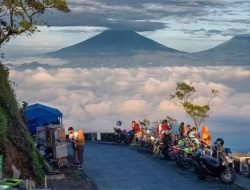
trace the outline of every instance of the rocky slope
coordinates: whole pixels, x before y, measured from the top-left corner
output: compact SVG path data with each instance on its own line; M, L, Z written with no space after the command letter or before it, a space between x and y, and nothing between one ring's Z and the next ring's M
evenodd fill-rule
M9 79L9 73L7 68L0 63L0 126L0 154L4 156L4 177L12 177L12 169L13 165L19 170L21 171L21 178L25 179L28 178L32 179L39 183L43 181L43 172L42 168L43 160L39 156L33 144L33 141L27 130L25 126L16 100L15 95L13 88L13 83Z

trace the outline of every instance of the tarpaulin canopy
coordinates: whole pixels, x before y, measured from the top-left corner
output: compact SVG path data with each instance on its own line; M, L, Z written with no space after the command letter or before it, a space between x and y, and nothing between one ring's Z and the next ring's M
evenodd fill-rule
M62 117L63 115L58 109L50 107L45 105L40 104L36 103L38 104L29 105L25 111L26 126L27 124L28 129L33 136L36 132L36 128L38 127L42 127L49 124L60 124L62 121Z

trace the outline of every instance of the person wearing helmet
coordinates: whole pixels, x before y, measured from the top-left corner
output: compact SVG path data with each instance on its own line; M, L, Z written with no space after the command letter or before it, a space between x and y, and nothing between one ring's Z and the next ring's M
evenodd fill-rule
M119 128L122 124L122 121L117 121L116 124Z
M221 138L217 138L215 142L214 143L213 148L213 152L212 156L219 160L220 161L224 161L227 165L229 162L227 158L227 155L224 148L224 140Z

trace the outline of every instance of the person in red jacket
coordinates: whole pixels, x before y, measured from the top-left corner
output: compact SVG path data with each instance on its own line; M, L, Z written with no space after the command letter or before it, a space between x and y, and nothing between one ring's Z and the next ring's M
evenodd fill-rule
M167 119L163 120L161 124L159 125L159 129L158 129L160 141L163 142L167 134L170 134L171 130L171 127L169 125L167 120L165 120Z
M134 121L132 121L131 126L132 129L135 133L135 139L137 143L138 141L141 137L141 129L139 125L139 124Z

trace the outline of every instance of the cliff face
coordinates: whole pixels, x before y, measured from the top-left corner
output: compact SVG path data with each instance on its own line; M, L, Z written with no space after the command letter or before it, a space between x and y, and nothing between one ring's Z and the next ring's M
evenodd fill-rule
M42 168L43 161L38 154L33 144L33 141L26 128L22 119L18 105L12 85L14 84L9 79L9 73L8 68L0 63L0 154L4 156L4 177L12 177L12 164L21 171L21 178L29 178L34 180L39 183L42 182L44 174Z

